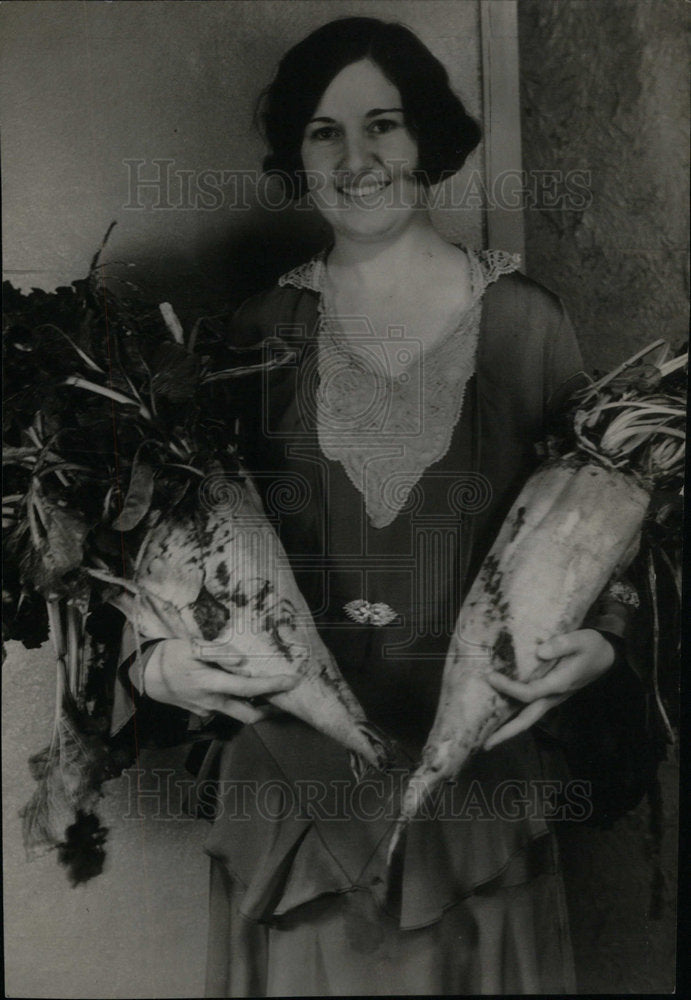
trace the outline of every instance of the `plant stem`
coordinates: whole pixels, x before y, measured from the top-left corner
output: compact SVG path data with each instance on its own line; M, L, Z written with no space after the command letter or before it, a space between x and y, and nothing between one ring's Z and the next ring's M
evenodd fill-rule
M668 376L677 370L685 366L688 360L688 353L672 359L659 366L663 378Z
M625 361L612 371L608 373L599 380L587 388L586 397L588 397L593 393L598 392L623 372L637 363L642 358L653 351L660 348L668 346L664 339L659 339L641 350Z
M659 662L659 618L657 594L657 578L652 550L648 549L648 581L651 597L653 624L653 683L655 700L666 731L668 742L673 744L675 740L673 731L662 701L659 686L659 676L658 672Z
M142 417L150 421L152 417L150 412L146 405L139 400L134 399L114 390L101 386L79 376L70 376L64 380L63 384L73 386L87 390L106 397L116 402L137 407Z
M163 319L175 342L182 345L184 344L184 332L181 324L171 304L167 302L163 302L159 304L159 310Z
M46 323L36 328L37 330L50 329L54 330L61 334L89 368L94 371L100 374L104 374L103 370L98 366L94 360L77 346L69 336L59 327L51 323Z
M65 631L62 624L61 603L60 599L47 599L46 603L50 629L50 634L56 658L56 688L54 722L54 730L51 743L54 744L58 736L58 725L62 714L67 677L65 657L66 653Z
M67 621L67 668L69 692L78 704L80 693L79 661L80 659L81 639L78 618L80 614L78 608L67 605L66 609Z
M137 586L131 581L124 578L115 576L106 572L100 571L90 567L85 567L87 573L94 578L103 582L119 586L135 595L139 592Z

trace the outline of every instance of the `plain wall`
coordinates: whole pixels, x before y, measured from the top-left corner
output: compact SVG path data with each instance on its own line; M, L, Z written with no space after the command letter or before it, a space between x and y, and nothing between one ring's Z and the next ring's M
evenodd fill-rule
M359 14L406 22L446 65L452 82L474 116L482 116L478 3L447 0L340 0L336 3L275 0L231 0L227 2L128 1L67 3L19 2L3 5L2 115L3 133L4 268L7 277L23 287L34 285L49 289L83 275L111 220L118 220L103 260L131 264L126 277L141 283L151 294L168 299L182 311L232 304L267 285L321 245L325 231L309 213L260 209L250 181L220 181L216 194L203 195L204 171L259 172L264 146L253 122L256 101L285 50L315 27L335 17ZM482 213L476 197L470 208L438 211L439 226L447 235L481 247L483 241ZM170 171L169 196L141 188L134 196L130 178L153 179ZM183 197L178 171L191 171L192 198ZM465 174L483 164L481 147L466 165ZM246 198L235 195L235 184L248 184ZM169 167L153 164L153 160L170 160Z
M313 28L337 16L361 14L405 21L446 65L470 112L479 117L482 109L478 3L449 0L341 0L337 3L311 2L71 2L16 2L1 5L3 256L5 276L24 289L36 286L49 290L83 276L111 220L118 220L104 256L109 273L124 274L157 299L169 299L184 318L230 305L266 285L319 246L324 234L313 220L286 212L276 213L225 203L219 209L153 209L156 193L141 194L145 210L124 208L131 201L125 159L145 160L142 176L153 177L153 158L172 159L171 171L258 170L264 147L252 124L253 105L283 52ZM202 995L206 928L207 865L202 850L204 823L155 819L155 806L148 798L141 803L142 819L123 819L130 809L131 785L126 779L110 783L101 813L110 831L106 872L88 885L71 890L53 855L27 864L22 851L18 811L33 790L26 759L49 740L55 671L48 647L31 653L11 642L3 671L3 820L6 992L14 997L181 997ZM438 224L448 237L483 246L483 218L477 198L472 209L438 213ZM169 755L147 755L141 765L171 767ZM481 148L467 168L483 168Z

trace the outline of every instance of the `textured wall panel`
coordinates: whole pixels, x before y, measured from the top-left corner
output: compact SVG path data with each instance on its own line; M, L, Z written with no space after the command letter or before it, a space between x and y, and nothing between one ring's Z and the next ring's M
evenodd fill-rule
M679 0L648 2L608 0L521 0L519 7L523 152L526 171L561 171L564 183L548 192L565 195L569 171L589 172L587 205L539 205L525 212L527 272L562 295L575 324L588 368L606 369L659 336L678 347L686 338L688 285L688 63L687 34L689 5ZM580 990L591 993L616 992L639 994L672 989L674 971L677 795L679 766L674 758L661 771L666 822L662 840L663 908L658 920L648 913L653 872L647 802L609 831L570 830L563 840Z
M519 5L524 166L529 170L585 171L590 174L588 205L536 208L526 212L527 271L563 296L576 325L587 363L606 368L652 339L664 336L677 346L687 333L688 217L688 59L687 36L689 5L679 0L636 2L629 0L523 0Z

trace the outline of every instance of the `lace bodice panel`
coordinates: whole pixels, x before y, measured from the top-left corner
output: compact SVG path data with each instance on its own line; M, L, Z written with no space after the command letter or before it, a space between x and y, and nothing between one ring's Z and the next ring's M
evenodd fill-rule
M278 279L280 284L309 289L319 294L318 367L319 383L316 395L318 441L325 456L342 464L351 482L363 496L369 522L379 529L393 522L426 469L445 456L462 409L466 386L475 369L484 290L495 280L519 267L519 257L499 251L466 251L470 262L472 297L470 305L456 315L434 347L415 353L401 328L389 327L387 344L370 329L365 319L333 315L325 293L326 251ZM391 357L397 361L398 375L392 371Z

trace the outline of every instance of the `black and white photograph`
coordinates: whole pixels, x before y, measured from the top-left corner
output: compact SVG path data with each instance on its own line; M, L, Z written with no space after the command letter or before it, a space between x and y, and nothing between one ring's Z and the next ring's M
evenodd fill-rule
M268 997L673 995L681 989L677 956L684 503L689 307L689 21L687 0L6 0L0 4L0 105L2 192L3 480L2 837L4 996L48 1000Z

